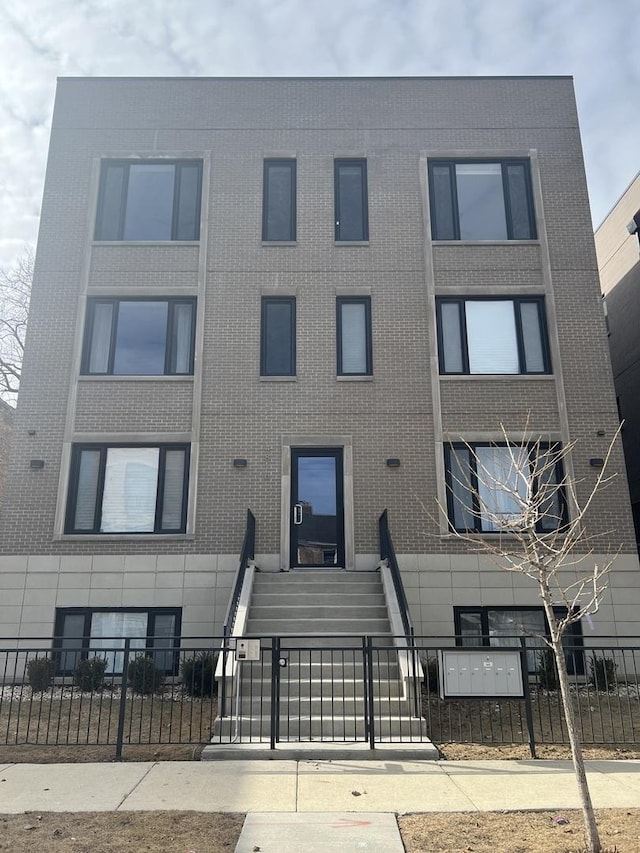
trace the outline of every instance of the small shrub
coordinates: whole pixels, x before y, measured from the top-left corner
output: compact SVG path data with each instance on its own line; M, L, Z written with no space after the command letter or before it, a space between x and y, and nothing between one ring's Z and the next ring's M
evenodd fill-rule
M552 649L543 649L537 653L537 666L536 671L538 683L541 688L548 690L558 690L558 678L554 655Z
M156 667L152 658L142 654L140 654L128 663L127 678L129 684L135 693L147 695L157 692L164 682L164 672Z
M422 663L423 669L425 676L425 684L429 693L437 693L439 688L439 678L438 659L435 657L430 657L425 660L423 658Z
M94 657L79 661L73 673L73 683L84 692L88 692L101 691L104 686L105 671L107 667L107 660L99 657Z
M49 689L52 685L56 667L55 661L47 657L36 657L29 661L26 668L28 678L31 689L35 693L41 693Z
M589 662L589 671L590 669L589 681L598 691L608 691L616 684L616 671L618 666L612 658L603 656L599 658L595 653Z
M195 697L210 697L216 694L217 688L215 677L216 654L210 652L201 652L183 660L182 669L183 689L189 695Z

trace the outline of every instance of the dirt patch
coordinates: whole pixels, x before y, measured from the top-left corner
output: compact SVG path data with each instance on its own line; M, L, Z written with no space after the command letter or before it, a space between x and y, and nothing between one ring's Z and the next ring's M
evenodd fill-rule
M437 745L442 758L446 760L460 761L465 760L495 760L518 759L531 760L531 755L528 747L517 744L513 745L493 746L478 744L445 743ZM583 753L586 760L611 760L640 759L640 749L629 749L613 746L583 747ZM537 759L566 760L571 760L570 747L561 745L542 746L536 747L536 755Z
M585 849L581 812L563 810L556 812L485 813L413 814L398 817L398 822L407 853L578 853ZM606 850L618 853L636 853L640 848L640 810L609 809L597 811L597 819L601 840ZM567 824L555 822L557 818L569 820Z
M130 853L140 851L147 853L226 853L235 849L244 819L243 815L231 814L165 811L161 812L48 813L34 812L0 817L0 850L9 850L13 853L51 853L90 853Z

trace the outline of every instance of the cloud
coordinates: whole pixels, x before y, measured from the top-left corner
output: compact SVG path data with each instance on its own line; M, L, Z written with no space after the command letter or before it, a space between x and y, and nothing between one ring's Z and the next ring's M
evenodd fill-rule
M0 264L10 263L23 244L35 241L56 75L197 76L571 74L575 77L594 220L598 222L640 167L637 141L640 137L640 16L634 0L619 0L609 4L594 0L389 0L183 0L170 4L163 0L56 0L17 0L0 8Z

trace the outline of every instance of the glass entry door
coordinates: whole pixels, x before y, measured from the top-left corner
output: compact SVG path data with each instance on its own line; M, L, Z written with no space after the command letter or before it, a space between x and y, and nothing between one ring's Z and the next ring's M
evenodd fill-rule
M342 448L291 448L291 507L290 566L294 568L301 567L344 567L344 529Z

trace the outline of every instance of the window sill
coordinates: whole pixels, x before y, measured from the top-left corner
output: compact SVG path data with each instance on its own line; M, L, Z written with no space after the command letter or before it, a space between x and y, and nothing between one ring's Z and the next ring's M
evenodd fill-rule
M297 240L291 241L268 241L262 240L262 247L288 247L297 246L298 244Z
M361 375L359 374L352 375L337 375L335 379L339 382L363 382L361 381L369 382L373 381L374 378L372 374Z
M259 376L260 382L293 382L297 381L297 376L291 376L285 375L283 376Z
M173 247L178 246L189 246L200 247L200 240L172 240L156 240L142 241L130 240L132 241L122 240L111 241L109 240L92 240L92 246L126 246L131 247L169 246Z
M194 541L196 536L192 533L173 534L156 534L150 533L132 534L118 533L110 534L106 533L96 534L58 534L53 537L53 541L78 542L88 541L91 542L138 542L142 541L146 542L161 541Z
M555 374L528 374L507 373L503 374L440 374L441 381L472 381L493 380L502 381L506 379L531 381L532 380L555 381Z
M138 382L149 382L154 381L167 382L184 381L193 382L194 377L193 374L185 375L161 374L163 375L140 375L98 374L94 375L90 374L81 374L76 378L83 382L92 381L102 382L106 381L129 382L133 381Z
M339 247L366 247L370 245L369 240L357 241L350 241L346 240L342 241L336 240L334 242L334 246Z
M540 240L537 238L528 240L433 240L431 241L434 246L519 246L540 245Z

